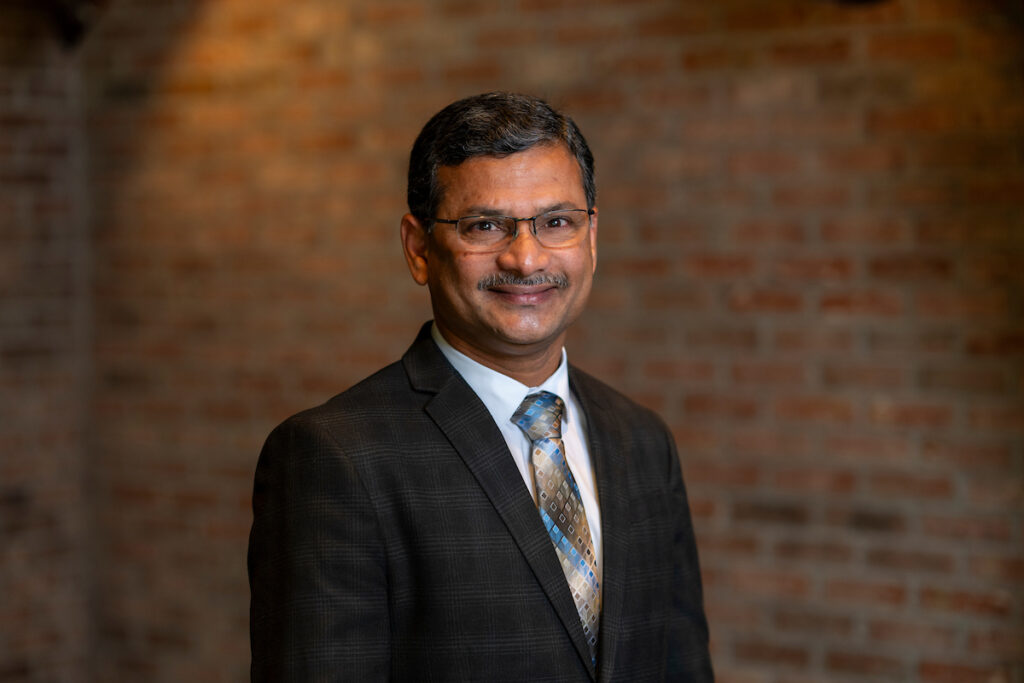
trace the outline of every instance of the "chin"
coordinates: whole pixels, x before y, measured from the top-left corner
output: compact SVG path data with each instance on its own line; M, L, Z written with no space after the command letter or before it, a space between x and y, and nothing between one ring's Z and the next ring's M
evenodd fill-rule
M538 325L517 325L515 326L505 326L497 328L498 335L508 343L516 345L535 345L556 340L562 330Z

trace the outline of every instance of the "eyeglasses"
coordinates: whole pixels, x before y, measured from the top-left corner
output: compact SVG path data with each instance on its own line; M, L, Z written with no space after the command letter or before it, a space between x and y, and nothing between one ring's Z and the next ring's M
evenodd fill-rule
M595 213L595 209L567 209L547 212L533 217L523 218L496 215L490 216L466 216L454 220L433 218L434 222L454 225L457 234L464 245L471 251L497 251L506 248L517 236L519 223L525 221L531 222L531 231L541 245L548 248L555 248L573 246L585 235L590 224L590 217Z

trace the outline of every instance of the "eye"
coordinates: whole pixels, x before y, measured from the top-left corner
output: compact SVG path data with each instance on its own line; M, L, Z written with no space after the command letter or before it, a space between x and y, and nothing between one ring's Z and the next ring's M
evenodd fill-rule
M477 218L463 219L462 224L462 229L464 233L471 234L487 233L506 230L501 221L493 218L482 217Z
M538 228L543 230L554 231L572 230L576 228L581 224L581 220L579 216L581 212L571 211L555 212L547 214L538 220Z

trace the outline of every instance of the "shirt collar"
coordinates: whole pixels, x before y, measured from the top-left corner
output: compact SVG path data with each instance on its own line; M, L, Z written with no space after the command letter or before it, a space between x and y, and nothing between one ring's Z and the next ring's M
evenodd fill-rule
M450 345L440 332L435 322L430 329L432 337L442 353L470 386L497 420L503 415L508 420L519 407L526 396L543 390L556 394L567 404L570 400L566 350L562 348L559 366L552 375L537 387L529 387L510 377L483 365L465 355ZM563 416L563 423L570 421L568 409Z

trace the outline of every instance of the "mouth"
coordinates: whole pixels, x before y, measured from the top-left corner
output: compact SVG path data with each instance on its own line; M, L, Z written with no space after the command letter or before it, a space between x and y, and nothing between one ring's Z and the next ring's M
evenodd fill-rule
M558 291L558 287L551 285L541 285L528 287L518 286L508 286L489 288L487 291L512 305L528 306L540 304L552 297Z
M560 290L568 287L568 278L562 274L552 274L524 278L505 273L485 277L478 284L478 289L494 295L511 305L537 305L551 298Z

